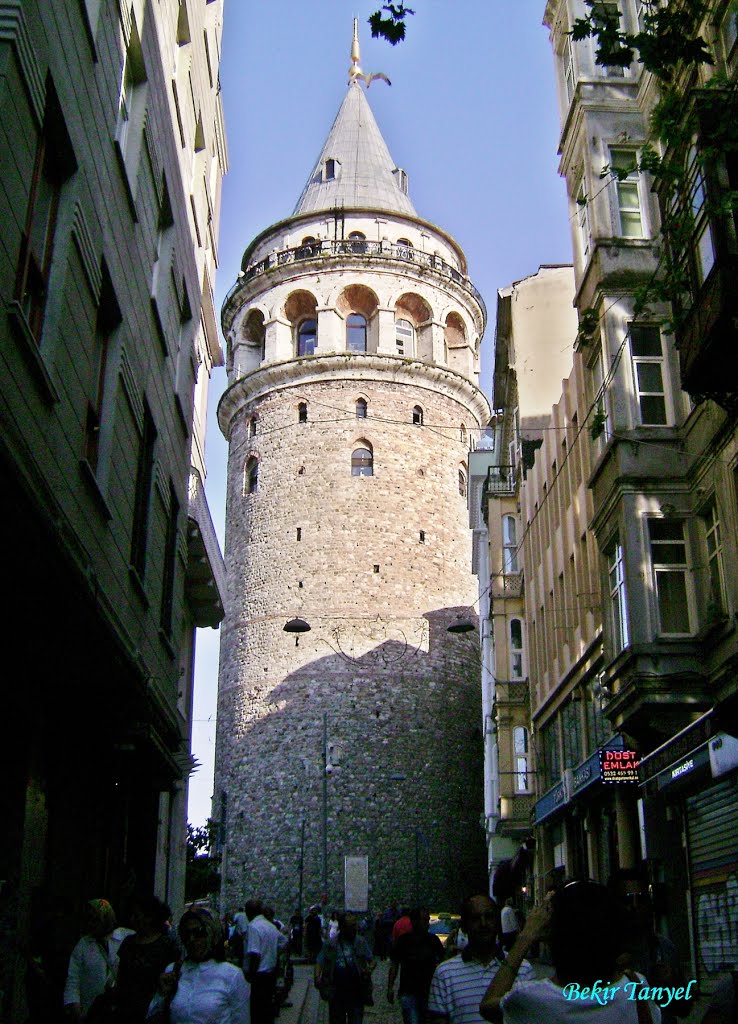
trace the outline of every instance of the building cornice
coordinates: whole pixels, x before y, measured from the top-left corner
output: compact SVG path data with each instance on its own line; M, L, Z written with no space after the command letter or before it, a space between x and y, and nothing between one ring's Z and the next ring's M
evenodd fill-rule
M266 365L234 382L224 393L218 405L218 422L223 435L228 439L232 423L243 409L277 390L338 380L352 380L361 383L372 380L383 384L392 383L430 390L462 405L475 419L479 426L488 422L491 412L487 398L474 383L462 375L438 365L389 355L353 353L317 355Z

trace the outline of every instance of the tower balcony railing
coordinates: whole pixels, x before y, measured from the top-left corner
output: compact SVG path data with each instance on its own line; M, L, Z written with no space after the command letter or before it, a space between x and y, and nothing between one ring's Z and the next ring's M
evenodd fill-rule
M471 294L482 308L485 320L487 316L486 306L481 294L468 277L437 255L406 246L385 241L375 241L354 239L334 240L327 239L308 243L271 253L263 259L248 266L228 293L224 305L228 303L231 297L240 286L276 268L302 261L328 259L338 257L355 257L363 259L377 259L390 260L427 269L453 281Z

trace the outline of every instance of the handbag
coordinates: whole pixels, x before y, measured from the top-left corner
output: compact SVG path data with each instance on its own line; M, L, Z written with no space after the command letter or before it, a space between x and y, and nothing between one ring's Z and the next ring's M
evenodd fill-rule
M165 1000L163 1007L157 1011L154 1015L146 1018L146 1024L170 1024L171 1018L171 1010L170 1012L171 1003L175 996L177 991L177 986ZM182 965L182 961L176 961L174 965L174 970L173 972L178 984L181 973Z

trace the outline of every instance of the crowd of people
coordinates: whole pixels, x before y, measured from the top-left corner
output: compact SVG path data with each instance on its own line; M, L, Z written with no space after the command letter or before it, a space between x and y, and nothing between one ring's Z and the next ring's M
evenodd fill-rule
M334 912L326 917L315 904L304 919L297 911L285 926L260 900L249 899L241 910L222 919L205 907L191 906L174 929L169 908L155 897L139 898L130 915L130 927L121 927L109 902L100 898L87 903L82 935L70 955L63 1001L66 1020L92 1024L274 1024L280 1001L289 990L290 954L314 965L314 984L328 1005L329 1024L362 1024L365 1007L374 1005L373 971L379 959L389 959L386 999L392 1005L398 998L404 1024L643 1024L674 1024L691 1014L695 982L684 979L675 947L655 930L643 905L627 905L616 881L608 887L589 881L572 882L552 892L523 920L510 904L502 908L484 893L464 902L459 925L444 945L429 929L430 915L424 908L398 910L395 904L376 916ZM700 1024L738 1024L735 978L730 977L717 991ZM53 1021L47 1007L30 1016L29 1024ZM533 954L549 963L548 970L533 970Z

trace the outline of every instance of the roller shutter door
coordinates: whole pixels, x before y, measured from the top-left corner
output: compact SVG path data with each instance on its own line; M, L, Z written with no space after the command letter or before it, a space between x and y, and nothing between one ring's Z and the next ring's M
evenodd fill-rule
M696 960L701 992L708 994L726 971L738 970L738 776L733 776L686 800Z

